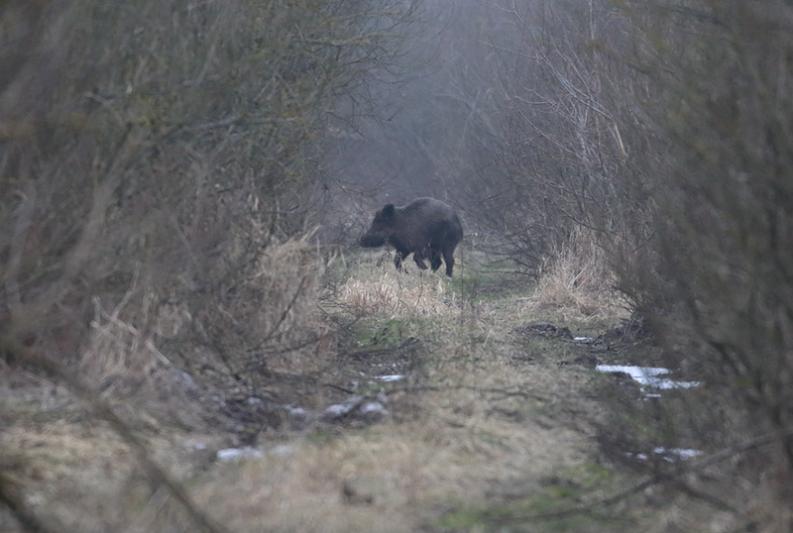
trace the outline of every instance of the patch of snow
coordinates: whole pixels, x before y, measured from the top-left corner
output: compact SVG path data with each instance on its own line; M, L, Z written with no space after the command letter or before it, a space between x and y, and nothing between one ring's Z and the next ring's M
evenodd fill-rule
M683 381L667 379L661 379L649 384L652 386L663 390L678 389L687 389L694 388L699 386L703 383L699 381Z
M333 416L342 416L348 413L352 410L351 406L344 404L335 404L328 406L325 410L325 414Z
M367 402L361 406L360 410L362 414L387 414L386 408L379 402Z
M205 442L198 440L188 439L185 443L187 447L193 450L200 451L207 449L207 444Z
M695 449L683 448L673 448L655 447L653 450L653 454L660 456L664 460L668 462L674 462L680 460L688 460L702 455L704 452ZM639 460L644 461L648 460L648 455L645 453L628 454Z
M218 450L216 456L219 461L228 461L252 459L259 459L263 457L263 453L261 450L251 447L245 447L241 448L230 448Z
M682 448L673 448L655 447L653 452L660 455L667 455L674 456L682 460L686 460L702 455L703 453L702 451L694 449Z
M305 408L299 407L287 406L287 410L290 416L297 417L303 417L307 416L307 412Z
M594 337L584 336L576 336L572 338L574 342L585 343L590 343L594 341Z
M246 403L250 406L260 406L264 405L265 401L260 398L253 396L246 398Z
M335 418L343 416L349 413L362 401L362 397L357 395L350 398L343 403L330 405L324 411L324 415Z
M377 380L384 382L395 382L400 381L405 379L405 376L400 374L396 374L392 375L385 375L377 376Z
M694 381L681 381L660 377L670 373L669 369L661 367L645 367L626 365L597 365L596 370L600 372L609 373L623 373L627 374L635 381L644 386L665 390L676 389L681 388L686 389L699 386L702 382Z
M277 457L283 457L288 456L294 453L294 447L289 445L282 444L274 447L269 451L270 454Z
M190 391L194 391L198 390L198 386L190 374L182 370L174 369L171 372L174 380L184 387L185 390Z

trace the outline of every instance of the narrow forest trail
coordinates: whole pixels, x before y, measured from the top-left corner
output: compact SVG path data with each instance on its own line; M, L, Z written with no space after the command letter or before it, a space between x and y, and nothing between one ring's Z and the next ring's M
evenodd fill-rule
M228 531L612 531L614 516L588 513L541 519L535 518L613 493L624 480L600 458L596 427L606 408L596 399L596 386L605 379L585 364L589 347L555 335L552 327L526 327L559 318L557 309L539 307L526 283L506 269L488 266L485 257L467 251L468 259L453 280L428 272L396 273L389 261L373 253L333 266L322 306L325 319L336 324L336 354L312 377L276 378L268 391L282 399L281 423L271 426L252 414L263 400L253 398L241 403L240 426L253 424L259 433L243 430L235 437L218 426L197 428L189 423L165 425L137 411L135 429L143 436L155 460L185 485L197 506ZM123 531L178 531L186 521L165 491L147 489L130 450L108 429L72 405L27 417L24 399L5 397L6 429L0 436L0 446L19 451L19 468L10 470L24 485L35 508L71 530L100 531L108 524L123 524ZM568 325L581 335L595 335L609 324L607 320ZM182 402L173 409L196 409Z
M414 269L406 274L395 273L388 260L376 265L372 259L351 267L326 307L350 323L340 340L340 356L326 383L332 385L325 401L324 422L297 438L286 438L278 453L266 453L259 459L213 469L197 493L203 502L237 501L218 517L233 530L249 530L253 516L264 530L357 531L458 531L499 529L537 531L608 531L615 525L608 520L573 514L559 519L534 520L529 517L570 507L617 487L616 476L599 461L594 424L602 408L593 398L594 370L572 362L588 349L567 339L544 335L525 326L542 320L531 294L513 274L470 260L453 281ZM380 405L388 414L378 417Z

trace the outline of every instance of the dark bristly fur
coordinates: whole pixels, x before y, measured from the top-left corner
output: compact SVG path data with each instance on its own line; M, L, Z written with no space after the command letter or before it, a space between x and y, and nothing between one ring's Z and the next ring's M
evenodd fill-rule
M413 252L414 260L419 268L426 269L425 259L429 259L433 272L439 268L443 260L446 265L446 275L452 277L454 263L453 252L463 236L462 227L459 218L452 207L442 201L431 198L419 198L402 207L396 207L390 203L376 213L370 229L360 238L360 245L366 247L376 247L389 244L396 249L395 266L401 271L401 262Z

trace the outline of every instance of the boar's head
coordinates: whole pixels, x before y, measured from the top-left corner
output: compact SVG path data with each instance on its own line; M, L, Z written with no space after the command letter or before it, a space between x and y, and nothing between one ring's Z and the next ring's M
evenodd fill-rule
M385 207L377 212L369 229L360 239L360 245L364 247L376 247L384 245L390 236L392 235L396 228L395 208L393 204L387 204Z

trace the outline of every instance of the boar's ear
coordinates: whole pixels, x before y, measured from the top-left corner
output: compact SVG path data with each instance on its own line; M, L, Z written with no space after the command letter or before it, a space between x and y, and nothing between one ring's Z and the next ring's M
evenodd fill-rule
M387 204L383 209L383 213L386 217L390 217L389 218L393 216L395 211L395 208L393 204Z

